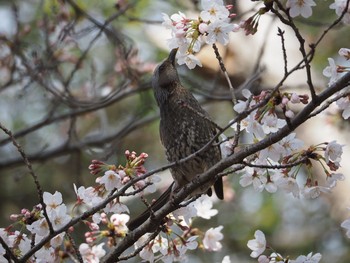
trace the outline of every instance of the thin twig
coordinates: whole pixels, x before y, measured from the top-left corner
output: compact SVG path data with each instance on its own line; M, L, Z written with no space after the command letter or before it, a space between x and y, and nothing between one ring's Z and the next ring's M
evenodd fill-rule
M11 131L4 127L0 121L0 129L2 130L10 137L13 144L16 148L17 150L20 154L29 172L33 179L36 186L37 191L39 199L39 202L42 206L44 216L47 222L49 227L50 233L54 232L54 230L51 222L48 216L46 208L46 204L44 203L43 196L43 191L39 182L38 178L34 172L32 168L32 166L30 162L22 148L17 142L13 136Z
M224 75L229 86L229 88L231 92L232 100L234 106L237 102L236 95L235 97L235 92L228 74L224 64L223 61L223 60L215 43L212 46L214 50L216 57L219 63L221 69L224 74Z

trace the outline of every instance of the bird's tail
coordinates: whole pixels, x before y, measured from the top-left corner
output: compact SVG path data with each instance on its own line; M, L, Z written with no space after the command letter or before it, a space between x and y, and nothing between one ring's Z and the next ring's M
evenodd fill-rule
M143 213L134 219L127 223L127 228L131 231L137 228L142 224L150 217L151 213L152 212L150 211L155 212L164 206L169 199L173 190L173 187L174 183L172 183L164 193L153 203L152 203L150 207L146 209Z

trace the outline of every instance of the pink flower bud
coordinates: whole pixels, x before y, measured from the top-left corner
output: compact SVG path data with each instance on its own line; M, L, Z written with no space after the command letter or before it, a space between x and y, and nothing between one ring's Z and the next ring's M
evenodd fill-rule
M142 153L141 152L140 157L146 159L144 158L148 158L148 154L146 153Z
M235 18L237 15L238 14L232 13L229 15L229 18Z
M125 184L130 181L130 178L128 177L124 177L122 180L122 184Z
M301 101L303 104L307 104L308 102L309 96L306 94L302 95L299 95L299 97Z
M298 94L294 93L292 93L290 100L292 103L300 103L300 99Z
M289 118L293 118L294 117L294 113L290 110L288 110L285 112L285 116Z
M92 242L93 244L94 238L90 237L88 238L86 238L86 242L91 244Z
M29 210L25 208L23 208L22 210L21 208L21 213L22 215L26 214Z
M282 105L287 105L289 101L290 100L286 97L283 97L282 100Z
M96 231L99 230L99 226L95 223L91 223L89 226L89 227L92 231Z
M19 217L20 216L16 214L12 214L11 216L10 214L10 220L13 221L17 221Z

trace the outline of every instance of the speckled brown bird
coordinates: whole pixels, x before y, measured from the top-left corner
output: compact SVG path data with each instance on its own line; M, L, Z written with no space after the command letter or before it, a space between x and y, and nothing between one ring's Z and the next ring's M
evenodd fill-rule
M199 150L211 140L216 133L216 128L208 114L201 106L189 90L182 86L175 65L175 60L177 49L173 49L170 53L168 58L155 69L152 82L155 98L160 109L160 139L166 151L166 155L169 162L174 162L184 158ZM169 199L173 191L176 191L194 179L197 175L201 174L207 170L221 159L221 153L218 145L213 145L206 150L188 161L177 165L171 168L171 172L174 182L164 194L152 204L151 208L154 212L162 207ZM212 195L211 185L214 185L214 189L216 194L219 199L223 199L223 188L222 177L216 180L214 179L207 184L203 184L195 191L190 196L206 193ZM150 214L149 209L128 224L129 229L133 230L147 220Z

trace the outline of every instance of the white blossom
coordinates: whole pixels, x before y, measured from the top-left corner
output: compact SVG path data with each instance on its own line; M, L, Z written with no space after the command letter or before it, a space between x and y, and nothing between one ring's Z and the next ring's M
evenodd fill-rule
M178 56L178 60L177 61L179 65L187 64L185 65L190 69L192 69L196 67L197 65L201 67L202 65L199 59L192 54L180 54L180 56Z
M105 243L101 243L97 245L95 245L91 247L87 244L86 243L82 243L79 247L79 251L83 258L84 262L91 262L98 263L103 256L105 256L106 252L103 248L104 244Z
M264 252L266 248L266 241L265 236L263 232L257 229L254 235L255 239L251 240L249 240L247 244L248 248L252 250L252 251L250 255L251 257L256 258Z
M275 133L276 132L286 124L286 121L277 117L277 115L273 114L265 114L262 119L261 121L263 130L265 134Z
M246 187L252 184L253 184L254 189L259 192L261 192L264 188L265 185L267 181L267 178L263 176L257 174L255 170L251 167L245 167L244 172L245 172L241 177L239 182L242 187Z
M322 255L319 253L314 254L313 256L311 251L307 256L302 255L297 257L297 259L295 260L290 260L290 263L317 263L321 261Z
M312 6L316 6L316 3L312 0L288 0L287 5L287 7L290 7L289 13L291 17L295 17L300 15L306 18L310 17L312 14Z
M282 140L278 142L283 148L283 152L282 155L287 156L285 155L290 155L290 154L295 152L301 149L301 148L304 144L305 143L301 140L297 138L295 138L296 134L297 133L292 133L290 134L282 139Z
M205 219L209 219L214 216L218 213L218 210L216 209L212 209L213 203L210 197L206 195L202 195L202 196L193 202L194 206L197 211L197 216L201 217Z
M348 0L335 0L334 3L329 6L331 10L332 9L335 9L336 14L339 16L343 13L346 7L347 1ZM342 20L345 24L350 24L350 8L348 8L348 9L344 16Z
M115 229L119 232L126 232L128 229L126 225L130 218L130 216L126 214L113 214L110 218L111 223L114 225Z
M350 219L347 219L341 223L341 227L345 228L346 230L346 234L349 239L350 237Z
M345 180L345 176L343 174L339 173L331 173L333 174L328 174L326 178L326 186L329 186L327 187L332 188L336 186L337 181L341 181Z
M340 48L338 52L339 55L342 56L348 60L350 59L350 49L348 48Z
M182 207L172 212L173 216L177 219L183 219L186 224L188 225L191 223L191 219L196 216L197 216L197 210L194 205L194 203L191 203L185 207Z
M205 22L209 22L207 21L213 22L217 20L224 20L228 19L230 13L229 13L228 9L224 6L222 1L212 0L202 0L202 6L203 10L200 14L201 19Z
M337 141L332 141L327 144L326 149L324 154L326 162L327 164L330 160L333 162L339 162L341 161L341 157L343 153L342 147L344 147L344 145L341 145L336 142Z
M229 256L225 256L222 261L221 263L231 263L230 257Z
M348 95L347 97L341 98L338 100L337 100L336 104L342 111L343 109L342 116L344 119L348 119L350 116L350 98Z
M103 184L104 184L105 187L107 191L110 191L116 188L120 188L122 186L121 179L120 175L116 172L111 170L107 170L104 175L99 179L98 183Z
M223 228L223 226L219 226L215 228L210 228L210 229L206 231L203 241L204 248L210 251L217 251L221 249L222 247L221 243L219 241L223 239L223 235L221 232L221 231Z
M229 41L229 37L228 34L232 31L234 27L233 25L226 22L219 20L217 20L209 24L208 29L208 34L206 38L206 43L209 44L215 44L213 43L218 42L223 45L227 45Z
M49 212L55 209L62 204L62 194L59 192L57 191L53 194L46 192L43 193L43 198L45 205L46 203L46 208L48 212Z
M339 75L337 71L337 65L335 63L334 59L330 58L328 58L329 66L326 67L323 71L323 75L329 78L330 78L328 85L329 87L333 85L339 78Z
M314 199L318 197L322 192L325 193L330 193L331 191L332 190L328 187L322 186L305 186L302 190L302 194L304 198L310 199Z
M295 198L299 198L300 196L300 190L296 180L294 177L284 176L285 175L278 173L274 173L276 174L272 175L273 180L275 181L278 187L282 189L287 193L292 193Z

